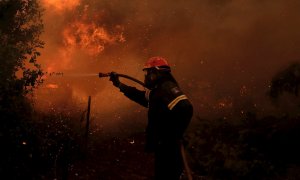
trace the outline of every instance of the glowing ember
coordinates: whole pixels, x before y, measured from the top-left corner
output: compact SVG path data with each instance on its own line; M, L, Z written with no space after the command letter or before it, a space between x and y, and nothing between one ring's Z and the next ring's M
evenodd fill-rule
M47 83L46 88L53 89L57 89L58 87L58 85L56 84L48 84Z
M240 96L244 96L248 94L248 90L246 86L244 84L240 89Z
M222 108L226 107L226 104L223 102L219 102L219 105L218 103L219 107L223 107Z
M133 144L135 143L134 139L128 143Z
M222 100L221 98L217 104L217 107L221 109L228 108L232 108L233 104L231 100L228 98L223 98Z

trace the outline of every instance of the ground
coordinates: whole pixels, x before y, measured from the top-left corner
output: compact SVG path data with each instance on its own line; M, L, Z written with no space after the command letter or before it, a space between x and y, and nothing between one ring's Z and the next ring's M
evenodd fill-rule
M144 152L144 133L140 133L125 137L120 138L118 137L108 137L108 139L104 140L97 141L98 137L91 137L89 144L89 149L86 158L80 160L69 167L69 172L68 179L112 179L112 180L116 179L133 180L133 179L140 180L145 180L152 179L154 172L154 158L153 154Z

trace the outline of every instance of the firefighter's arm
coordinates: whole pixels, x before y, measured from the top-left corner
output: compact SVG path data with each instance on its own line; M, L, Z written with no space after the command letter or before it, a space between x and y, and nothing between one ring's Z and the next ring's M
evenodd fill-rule
M123 92L125 96L141 105L145 107L148 107L148 102L146 98L147 93L145 92L147 91L141 91L137 89L134 87L128 86L120 82L119 78L117 74L118 73L112 72L110 75L110 81L112 81L114 86L118 87L119 88L121 92Z
M142 91L137 89L137 88L126 85L122 83L121 82L119 88L121 92L123 92L125 96L139 104L145 107L148 107L148 100L146 99L147 93L147 91Z

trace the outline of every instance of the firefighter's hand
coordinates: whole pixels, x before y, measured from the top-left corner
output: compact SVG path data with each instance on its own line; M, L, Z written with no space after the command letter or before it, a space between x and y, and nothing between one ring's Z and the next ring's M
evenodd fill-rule
M120 86L121 83L120 83L118 74L115 72L111 72L110 75L110 79L109 80L113 82L113 85L117 87L121 87Z

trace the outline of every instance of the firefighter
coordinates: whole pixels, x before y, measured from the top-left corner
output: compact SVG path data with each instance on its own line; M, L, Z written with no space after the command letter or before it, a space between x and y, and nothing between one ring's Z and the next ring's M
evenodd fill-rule
M185 94L181 90L171 73L171 69L167 61L161 57L152 57L146 62L143 70L145 73L145 77L144 81L146 86L145 91L138 90L134 87L128 86L120 82L117 73L112 72L110 76L110 81L112 81L114 86L118 87L122 93L130 99L147 108L148 108L148 122L146 130L146 141L145 150L148 152L155 152L155 179L160 180L174 180L179 179L183 169L183 161L180 150L181 141L184 133L192 117L193 111L193 107Z

